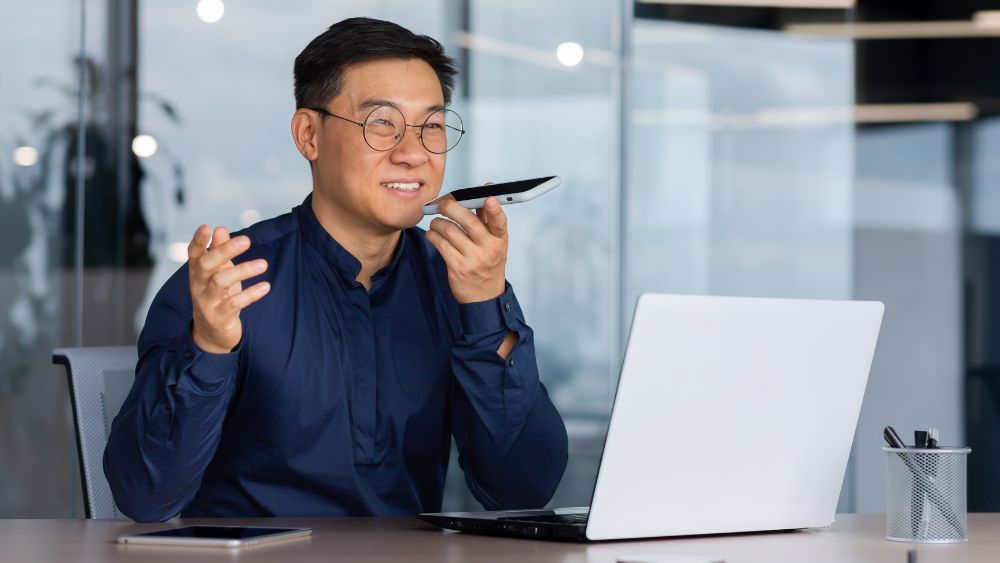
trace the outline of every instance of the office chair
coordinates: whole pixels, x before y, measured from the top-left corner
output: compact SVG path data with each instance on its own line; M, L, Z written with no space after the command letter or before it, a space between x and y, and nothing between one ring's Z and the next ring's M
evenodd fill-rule
M81 474L86 519L126 519L116 506L103 470L103 456L112 422L129 392L134 380L134 373L137 360L137 349L133 346L111 347L61 348L53 350L53 363L66 365L76 433Z

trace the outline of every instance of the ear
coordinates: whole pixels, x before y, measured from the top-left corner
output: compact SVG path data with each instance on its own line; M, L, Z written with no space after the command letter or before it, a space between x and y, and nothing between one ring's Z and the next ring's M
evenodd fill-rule
M303 108L299 108L293 115L291 122L291 131L294 143L301 154L310 162L315 161L318 157L318 135L319 129L322 124L322 118L317 112Z

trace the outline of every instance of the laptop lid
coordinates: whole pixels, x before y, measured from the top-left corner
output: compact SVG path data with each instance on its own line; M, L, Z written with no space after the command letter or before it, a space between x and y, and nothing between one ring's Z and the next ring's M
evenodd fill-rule
M592 501L586 538L597 540L823 527L832 524L885 306L879 302L806 300L645 294L638 299Z

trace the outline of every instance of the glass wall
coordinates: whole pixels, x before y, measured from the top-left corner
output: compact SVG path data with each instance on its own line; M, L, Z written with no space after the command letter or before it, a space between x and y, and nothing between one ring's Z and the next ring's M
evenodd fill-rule
M909 430L934 426L953 443L965 443L962 415L962 324L963 296L961 199L955 177L955 124L942 122L902 123L862 128L858 130L856 167L855 296L881 300L887 305L855 444L855 458L858 476L856 509L860 512L885 511L884 459L881 432L886 424Z
M81 30L79 9L67 8L64 2L48 1L3 3L0 11L0 105L0 277L0 453L0 517L71 516L74 512L73 500L78 496L77 471L66 381L51 364L51 350L71 337L74 317L72 251L76 238L64 219L65 202L77 185L75 170L78 129L78 72Z
M639 19L633 27L633 78L630 82L628 137L629 160L626 217L627 304L646 291L825 298L849 298L852 284L853 120L853 49L850 41L802 39L779 32Z

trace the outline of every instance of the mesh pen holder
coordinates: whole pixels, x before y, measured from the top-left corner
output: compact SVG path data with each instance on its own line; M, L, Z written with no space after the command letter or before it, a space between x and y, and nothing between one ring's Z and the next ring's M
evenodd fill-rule
M887 539L893 541L933 543L954 543L967 541L967 455L971 452L971 448L947 448L927 449L882 447L887 454Z

